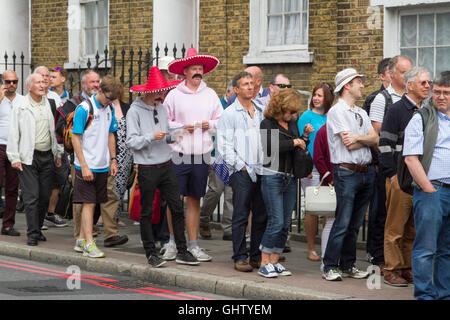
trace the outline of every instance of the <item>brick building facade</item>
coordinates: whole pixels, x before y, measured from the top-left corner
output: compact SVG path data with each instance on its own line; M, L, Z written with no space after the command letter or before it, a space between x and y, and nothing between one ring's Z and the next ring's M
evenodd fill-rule
M401 3L406 1L358 0L336 0L332 1L320 0L298 1L308 4L307 52L312 59L298 62L272 62L268 59L262 63L244 63L245 57L252 49L252 37L262 30L252 30L252 15L256 7L264 6L265 0L193 0L191 2L198 7L197 16L193 18L192 23L198 24L198 38L196 43L199 53L217 56L221 62L218 68L206 77L206 81L221 97L228 81L237 73L250 64L257 64L262 68L265 75L264 86L268 86L270 80L276 73L283 73L287 75L296 89L310 91L315 84L326 81L333 83L335 74L346 67L353 67L366 75L368 80L363 94L367 94L379 87L376 74L378 61L392 51L385 39L390 35L383 29L384 15L391 19L403 20ZM71 5L78 0L32 0L31 5L31 20L32 58L35 65L60 66L68 62L70 47L69 16ZM155 0L109 0L108 41L110 50L115 47L119 50L126 49L153 48L153 20ZM449 6L447 1L427 1L440 6ZM395 47L392 52L403 50ZM185 3L190 0L178 0ZM393 6L398 2L397 8Z

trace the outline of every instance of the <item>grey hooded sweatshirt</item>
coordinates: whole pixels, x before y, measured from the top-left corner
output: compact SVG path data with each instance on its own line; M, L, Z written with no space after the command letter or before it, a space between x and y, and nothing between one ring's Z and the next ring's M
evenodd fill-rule
M160 140L155 140L153 133L163 131L169 132L168 118L166 108L161 104L156 105L156 107L150 106L142 101L142 97L138 97L132 104L126 116L127 132L126 144L131 150L133 154L135 164L150 165L154 165L164 163L172 159L172 148L167 144L173 142L170 135L166 135L166 137ZM157 113L155 122L154 109Z

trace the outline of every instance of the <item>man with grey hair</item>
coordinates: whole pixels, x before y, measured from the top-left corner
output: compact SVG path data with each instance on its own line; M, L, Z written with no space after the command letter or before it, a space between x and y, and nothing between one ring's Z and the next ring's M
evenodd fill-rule
M384 283L394 286L408 286L408 283L413 283L413 278L411 270L411 253L415 236L412 195L401 191L397 177L397 163L402 151L404 140L404 131L415 112L422 106L422 102L429 96L431 88L430 75L426 69L419 67L415 67L405 73L405 85L407 92L399 101L388 108L382 126L379 146L380 154L380 172L385 177L386 189L386 207L387 213L384 238L384 254L385 260Z
M233 91L233 87L232 80L230 80L227 86L225 94L220 100L224 109L226 109L229 100L234 93Z
M55 162L57 167L61 166L61 156L63 149L56 141L53 115L45 91L45 82L43 76L39 74L33 74L28 77L26 82L29 93L12 111L8 137L7 152L8 158L14 168L18 170L19 178L24 200L27 224L27 245L36 246L39 241L47 241L41 231L48 205Z
M405 139L403 151L405 162L414 181L413 186L414 219L416 235L412 252L412 270L414 278L414 295L416 299L450 299L450 279L449 275L450 265L450 148L450 71L446 71L439 74L434 80L432 92L432 99L428 99L424 105L412 118L405 130Z
M373 162L377 168L376 174L375 191L372 196L369 215L368 236L368 252L370 256L370 261L373 265L377 265L382 271L384 268L384 247L383 243L386 214L385 198L386 192L385 182L386 178L379 169L379 153L378 146L371 147ZM375 97L370 105L370 110L367 111L373 127L379 135L385 114L392 104L398 102L406 91L404 79L404 73L412 68L412 62L407 56L396 56L389 60L387 73L391 76L391 83L386 89L379 92Z
M50 73L49 69L45 66L40 66L36 68L35 69L33 73L37 73L42 75L44 79L44 83L45 87L46 95L48 99L52 99L55 103L55 107L57 107L61 106L62 102L62 101L59 95L54 92L50 90Z

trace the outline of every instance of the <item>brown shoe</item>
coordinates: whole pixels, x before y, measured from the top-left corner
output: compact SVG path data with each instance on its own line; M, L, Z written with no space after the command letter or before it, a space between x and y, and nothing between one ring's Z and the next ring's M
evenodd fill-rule
M212 237L211 230L209 226L200 226L200 230L199 230L201 238L204 239L210 239Z
M252 272L253 270L253 268L247 261L243 260L245 261L241 261L235 262L234 268L239 271L244 272Z
M259 261L254 261L250 260L249 263L252 267L253 268L255 269L259 269L261 265L261 262Z
M413 276L413 274L411 270L403 270L402 274L401 276L409 283L414 283Z
M409 282L399 275L395 273L391 273L391 274L384 275L384 283L385 283L392 286L399 287L407 287Z

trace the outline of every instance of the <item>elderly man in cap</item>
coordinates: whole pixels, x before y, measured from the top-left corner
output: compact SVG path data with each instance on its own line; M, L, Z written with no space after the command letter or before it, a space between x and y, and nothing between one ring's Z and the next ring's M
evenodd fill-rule
M363 278L367 277L369 273L358 270L355 266L356 256L356 243L359 229L362 224L374 186L375 172L375 167L371 165L372 157L369 147L378 143L379 137L373 128L366 112L361 108L355 105L356 101L362 97L363 84L365 77L357 73L356 69L348 68L338 73L335 78L336 88L334 92L340 96L339 100L329 111L327 121L327 138L330 150L331 161L334 165L333 178L337 198L336 219L331 230L324 258L324 271L323 278L330 281L342 280L342 277Z
M171 165L172 151L169 144L174 142L173 136L169 134L169 124L166 108L162 105L165 93L174 87L164 79L158 67L152 67L146 84L135 86L129 89L133 92L145 93L144 97L138 97L132 104L127 116L127 144L133 152L134 161L138 166L138 182L141 193L141 203L142 207L140 219L141 237L149 264L153 267L160 267L166 262L159 257L156 250L151 221L153 213L153 205L156 189L160 190L161 194L166 200L173 216L174 235L178 253L176 263L195 265L200 264L197 260L187 249L184 231L184 213L177 180Z
M173 167L178 180L181 194L187 197L186 225L189 241L189 251L200 261L210 261L211 257L202 249L198 245L199 222L200 216L200 199L205 195L208 175L208 167L210 163L210 153L214 147L212 137L216 130L217 122L223 111L222 105L215 91L208 87L202 79L204 75L215 69L219 62L218 58L207 55L199 55L194 48L190 48L185 58L178 59L169 64L169 72L185 77L185 80L167 95L164 104L167 108L170 128L182 128L184 131L179 140L171 145L175 154L173 160Z

